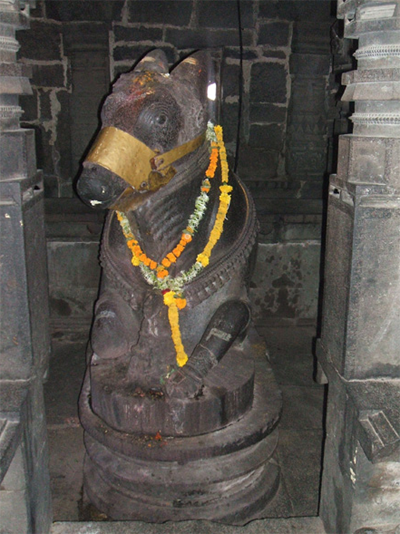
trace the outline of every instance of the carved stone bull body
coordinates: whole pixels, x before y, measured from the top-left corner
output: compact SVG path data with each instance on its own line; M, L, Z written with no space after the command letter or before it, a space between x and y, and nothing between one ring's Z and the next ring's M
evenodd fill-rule
M86 489L92 501L116 519L174 520L176 511L155 513L149 500L149 516L131 494L125 502L119 491L121 479L102 490L105 469L111 479L110 463L119 464L113 469L118 472L121 453L127 455L133 472L137 472L136 460L186 462L191 436L210 433L220 440L219 433L248 413L253 414L256 376L253 354L246 333L250 320L246 283L251 269L257 226L253 203L242 183L232 174L228 177L232 186L231 202L221 235L211 253L209 264L182 288L187 305L179 311L179 330L188 361L185 365L177 366L176 349L171 334L171 326L162 291L147 283L139 266L132 265L132 257L115 210L125 213L131 231L148 257L159 263L176 246L193 211L209 161L211 144L204 136L207 126L208 56L200 51L183 61L169 74L165 55L158 50L146 55L133 71L120 77L103 107L100 139L86 160L77 188L81 198L91 205L111 208L105 226L101 247L102 281L93 324L87 374L81 397L81 418L86 431ZM192 240L168 270L172 280L190 269L208 242L219 208L221 173L217 170L210 189L207 208ZM247 439L252 442L268 437L279 416L279 400L273 384L267 393L273 399L270 416L261 418L239 446L231 436L217 446L205 440L207 452L192 452L194 462L217 451L244 448ZM161 450L150 458L148 449L137 438L152 435L169 439L185 439L170 456ZM206 511L202 514L185 512L180 518L224 516L225 512ZM264 465L273 450L269 454L257 461ZM138 485L132 478L127 491Z

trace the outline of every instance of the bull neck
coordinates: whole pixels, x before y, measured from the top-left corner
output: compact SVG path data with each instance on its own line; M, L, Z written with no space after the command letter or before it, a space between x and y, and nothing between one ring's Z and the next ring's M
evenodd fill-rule
M177 172L169 184L159 190L143 204L129 214L129 219L135 234L149 256L159 261L170 251L172 246L179 240L181 233L194 209L194 203L199 193L202 180L208 165L209 152L208 148L209 144L206 142L192 154L183 158L181 163L175 166Z

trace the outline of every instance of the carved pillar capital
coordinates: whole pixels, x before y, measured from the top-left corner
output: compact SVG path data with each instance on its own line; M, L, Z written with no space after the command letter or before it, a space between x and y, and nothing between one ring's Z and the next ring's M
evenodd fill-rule
M19 127L19 119L22 113L18 100L19 95L28 94L32 93L29 78L32 74L29 66L18 64L17 59L17 53L19 49L19 44L15 36L16 30L21 29L29 28L29 10L33 2L14 0L0 0L0 130L4 130L15 129Z

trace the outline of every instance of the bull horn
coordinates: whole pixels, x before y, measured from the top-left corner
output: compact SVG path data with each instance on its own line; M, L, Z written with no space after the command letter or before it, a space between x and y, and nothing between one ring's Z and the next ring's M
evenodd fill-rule
M145 55L139 62L134 69L135 73L147 71L157 72L163 74L169 73L169 67L167 58L165 54L162 50L158 49L154 49Z

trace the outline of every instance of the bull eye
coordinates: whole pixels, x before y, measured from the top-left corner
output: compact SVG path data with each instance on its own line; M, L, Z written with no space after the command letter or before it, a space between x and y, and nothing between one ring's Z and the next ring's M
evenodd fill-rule
M165 114L161 114L156 117L156 123L161 126L165 125L167 121L167 116Z

